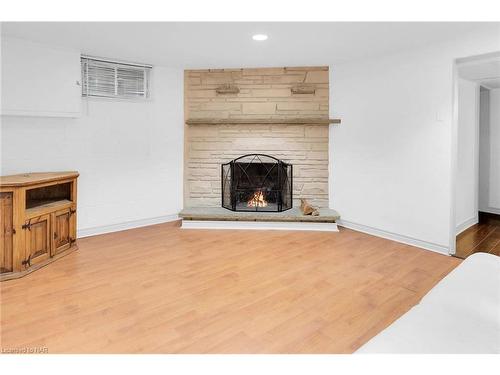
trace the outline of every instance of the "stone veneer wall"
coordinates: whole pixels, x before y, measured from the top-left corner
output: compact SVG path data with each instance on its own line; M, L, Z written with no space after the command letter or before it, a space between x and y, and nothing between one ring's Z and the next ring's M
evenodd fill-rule
M264 153L293 164L293 184L294 206L298 205L299 198L308 198L312 203L321 207L328 207L328 125L295 125L285 124L249 124L185 125L184 207L204 206L221 206L221 198L220 164L225 163L242 155L252 153ZM185 70L185 119L281 119L314 118L328 119L329 93L329 80L328 67L302 67L292 68L232 69L210 70ZM216 94L216 88L223 84L233 84L240 88L239 94ZM292 94L291 88L299 84L313 86L316 90L315 94Z

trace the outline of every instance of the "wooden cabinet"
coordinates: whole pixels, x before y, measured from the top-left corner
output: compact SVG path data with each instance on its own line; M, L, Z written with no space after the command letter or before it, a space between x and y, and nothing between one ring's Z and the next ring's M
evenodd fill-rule
M51 233L50 229L51 225L51 214L45 214L29 220L24 224L25 240L25 258L23 261L24 265L27 267L46 261L51 256Z
M72 230L71 231L72 226L71 224L73 215L76 211L72 207L61 210L54 212L52 220L53 224L52 231L53 244L52 249L52 255L55 255L69 248L74 240L71 234Z
M79 175L77 172L51 172L49 173L35 173L0 177L0 202L1 206L0 225L2 237L0 243L0 280L6 280L22 276L35 270L76 249L77 191L77 179Z
M13 268L13 196L12 192L0 192L0 273L12 272Z
M1 115L64 117L79 117L81 113L81 69L80 51L57 48L20 39L6 37L1 40L2 59L1 70L1 86L2 90Z

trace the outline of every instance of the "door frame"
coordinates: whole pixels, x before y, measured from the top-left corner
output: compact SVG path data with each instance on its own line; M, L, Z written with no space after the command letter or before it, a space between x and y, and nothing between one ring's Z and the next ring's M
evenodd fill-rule
M452 112L451 135L451 164L450 190L449 239L449 255L455 255L456 251L456 240L459 233L457 233L456 216L457 180L458 172L458 86L460 78L457 65L462 64L482 62L500 58L500 51L481 55L477 55L454 59L452 63ZM477 216L479 210L479 152L480 142L479 138L480 116L480 83L476 83L476 108L475 119L474 166L475 170L474 197L474 208Z

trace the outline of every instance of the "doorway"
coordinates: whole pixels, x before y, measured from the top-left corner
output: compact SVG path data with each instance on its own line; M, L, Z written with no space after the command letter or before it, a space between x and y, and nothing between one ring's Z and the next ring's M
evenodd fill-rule
M457 62L458 81L457 88L457 159L455 199L456 251L454 255L464 259L475 252L483 252L500 255L500 54L483 58L463 59Z

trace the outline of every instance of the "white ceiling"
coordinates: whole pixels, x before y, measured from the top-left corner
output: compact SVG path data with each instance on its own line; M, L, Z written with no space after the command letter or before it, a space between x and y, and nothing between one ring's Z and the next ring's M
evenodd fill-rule
M482 85L490 89L499 89L500 87L500 77L492 79L481 81L480 83Z
M324 65L389 53L460 37L465 34L480 31L500 34L500 23L476 23L472 22L452 23L302 23L197 23L193 23L87 22L80 23L60 22L9 22L2 24L2 34L79 50L84 54L183 68L214 68L280 66ZM256 33L269 34L269 39L264 42L252 41L251 36Z
M459 77L469 80L474 81L489 89L495 89L500 88L500 56L493 56L483 60L465 62L458 65Z

